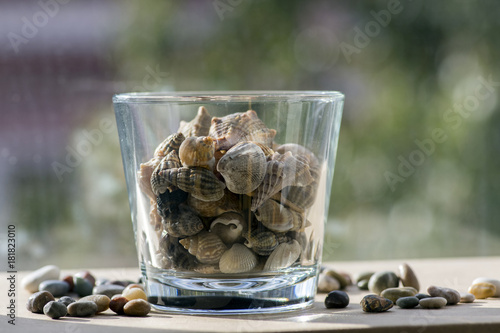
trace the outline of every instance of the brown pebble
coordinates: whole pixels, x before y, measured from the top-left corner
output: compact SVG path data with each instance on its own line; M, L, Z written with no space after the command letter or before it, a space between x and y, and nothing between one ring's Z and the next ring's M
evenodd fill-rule
M135 299L126 303L124 307L123 308L125 314L131 316L145 316L150 312L151 308L150 303L142 299Z
M147 297L145 293L142 289L137 288L133 288L131 289L125 290L122 292L122 296L126 298L126 299L130 301L136 299L142 299L146 301L147 301Z
M74 283L73 278L71 275L67 275L61 279L63 280L61 281L67 282L69 286L69 290L68 290L69 292L73 291L74 287Z
M124 314L124 310L123 309L126 304L128 301L126 298L120 295L116 295L110 300L109 307L113 312L114 312L118 314Z

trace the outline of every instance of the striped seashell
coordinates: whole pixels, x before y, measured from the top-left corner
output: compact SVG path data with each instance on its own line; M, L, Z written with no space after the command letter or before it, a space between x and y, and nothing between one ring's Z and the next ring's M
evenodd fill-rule
M161 238L159 245L159 249L164 258L168 260L172 268L178 268L182 269L191 270L198 265L196 258L189 253L179 242L179 239L169 234L168 234Z
M297 261L300 256L302 250L300 244L295 240L286 243L282 243L278 245L275 249L269 256L264 266L264 270L273 271L286 268L290 266Z
M237 243L232 245L232 247L223 254L220 259L219 264L220 271L223 273L243 273L248 272L255 268L258 262L256 255L250 250L242 244Z
M207 231L203 231L195 235L184 239L179 241L190 254L194 255L199 262L205 264L214 264L218 263L223 253L227 251L227 247L217 235L213 233Z
M224 191L224 196L220 199L216 201L206 201L200 200L196 198L191 195L188 196L187 200L187 204L201 216L206 217L215 217L220 215L226 212L237 212L241 210L241 203L240 196L229 191L226 188Z
M183 166L188 167L199 166L203 166L212 169L215 161L214 157L215 145L215 141L210 137L204 136L199 137L189 137L184 140L179 149L179 156Z
M275 152L273 149L268 146L258 142L256 142L248 141L255 144L261 148L263 152L266 157L266 159L272 156Z
M265 256L270 255L273 251L279 244L278 240L276 236L273 232L269 231L253 230L250 235L246 235L244 236L246 240L245 245L253 250L257 254Z
M317 192L318 182L314 180L310 185L304 186L290 186L283 188L281 192L278 193L272 197L275 200L279 201L286 207L301 213L314 204Z
M151 199L155 199L156 196L152 189L151 181L151 177L153 173L156 168L161 162L162 158L158 157L154 157L147 162L140 164L140 168L137 173L137 177L139 185L139 187L143 193L147 195Z
M267 228L275 232L286 232L290 230L302 227L304 218L303 214L301 214L296 211L287 208L280 204L280 203L270 199L266 201L256 210L255 215L258 220Z
M239 142L244 141L252 141L260 143L266 146L271 147L274 138L276 134L276 130L267 128L263 122L258 117L256 112L252 110L248 110L247 112L241 113L234 113L221 118L213 117L211 122L211 126L209 131L209 135L217 140L216 146L216 150L227 150Z
M235 145L230 149L226 153L219 161L217 165L217 170L225 180L226 186L232 193L243 194L249 193L256 189L261 183L264 178L266 170L266 156L259 146L250 142L242 142Z
M184 205L179 206L174 208L166 213L162 221L165 231L169 234L175 237L181 237L192 236L203 230L204 226L203 221L188 207Z
M186 138L194 136L207 136L211 125L211 120L212 118L204 106L200 106L198 110L197 114L195 118L189 122L181 121L180 126L177 132L181 132Z
M163 193L168 189L169 191L173 191L177 188L170 184L168 184L164 178L160 176L160 172L170 169L175 169L181 167L180 159L179 159L177 151L173 150L166 155L156 167L151 175L150 180L150 186L154 194L158 195L158 194Z
M223 214L219 216L211 223L210 228L210 232L217 234L226 245L231 245L238 241L241 237L244 229L245 222L243 218L240 214L232 212L228 212Z
M309 166L312 169L319 167L319 162L316 156L308 149L301 145L292 143L287 143L289 144L283 144L279 146L276 148L276 152L281 153L279 154L284 154L289 151L295 156L302 156L306 159Z
M221 199L224 195L225 184L217 179L217 177L208 169L201 167L194 167L190 168L184 167L159 171L159 175L163 181L160 182L170 185L176 186L180 189L191 194L194 197L200 200L207 201L216 201Z
M160 194L156 198L157 210L159 215L164 218L169 214L172 210L177 209L180 204L186 201L188 194L180 189L177 189L172 192L166 191Z
M174 133L168 137L161 143L158 146L155 150L154 155L155 157L159 157L162 158L172 151L177 151L184 140L185 138L183 134L181 133Z

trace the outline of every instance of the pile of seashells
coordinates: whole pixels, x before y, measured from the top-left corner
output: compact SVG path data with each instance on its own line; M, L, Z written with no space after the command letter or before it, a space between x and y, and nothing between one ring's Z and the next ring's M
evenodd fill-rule
M276 145L273 140L277 131L266 127L253 110L242 113L234 113L220 118L210 116L203 105L191 122L181 122L179 130L167 138L157 147L151 160L140 165L138 180L140 188L150 199L150 222L159 238L158 262L161 268L192 271L206 274L274 271L291 266L311 251L312 240L307 237L305 230L310 224L306 217L307 210L314 202L318 186L320 165L315 155L306 148L297 144Z

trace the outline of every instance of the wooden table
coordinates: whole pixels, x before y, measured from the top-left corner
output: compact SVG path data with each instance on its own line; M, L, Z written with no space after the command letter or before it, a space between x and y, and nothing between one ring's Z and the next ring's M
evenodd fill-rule
M138 318L119 316L108 310L104 314L89 318L64 317L59 320L53 320L41 314L33 314L27 311L25 305L30 293L20 289L19 281L25 273L17 272L16 326L8 324L7 309L8 299L7 273L3 272L0 284L1 302L0 315L0 332L51 332L60 333L109 332L168 332L172 331L191 332L203 331L210 332L288 332L305 331L324 332L328 331L408 333L413 332L423 333L442 332L500 332L500 298L492 298L485 300L477 300L473 303L450 306L437 310L414 309L406 310L395 307L384 313L364 313L359 306L360 299L368 292L362 292L352 285L347 289L351 302L346 309L326 309L323 304L325 294L319 294L313 307L309 309L282 314L266 315L192 316L151 312L148 317ZM480 258L467 258L412 260L406 261L416 273L423 289L432 284L456 289L465 292L473 279L482 276L500 278L500 257L482 257ZM324 264L330 267L353 274L364 271L396 270L402 260L392 261L342 262ZM116 279L136 279L139 274L138 269L133 268L121 269L98 269L90 270L95 276ZM63 270L62 274L72 274L76 270Z

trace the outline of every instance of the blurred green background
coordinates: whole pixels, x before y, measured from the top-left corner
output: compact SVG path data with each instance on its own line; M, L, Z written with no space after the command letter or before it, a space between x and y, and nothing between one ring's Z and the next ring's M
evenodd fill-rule
M218 0L196 1L39 1L0 1L0 21L2 44L0 55L1 112L0 117L0 233L2 244L6 244L8 224L16 226L17 268L28 269L51 263L69 268L86 267L135 266L137 261L111 97L114 93L132 91L183 90L339 90L346 95L329 216L325 237L324 261L499 255L500 251L500 117L498 101L500 85L498 30L500 4L496 1L296 1ZM7 265L4 250L1 265Z

